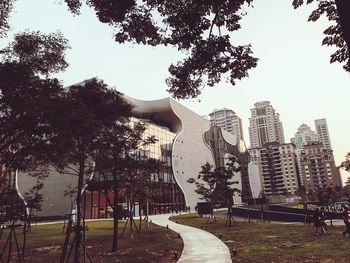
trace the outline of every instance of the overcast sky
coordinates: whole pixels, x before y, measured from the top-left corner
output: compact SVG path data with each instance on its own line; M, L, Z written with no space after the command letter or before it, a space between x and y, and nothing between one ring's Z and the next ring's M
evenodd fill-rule
M232 39L239 44L252 44L254 53L259 59L258 67L250 71L250 77L238 82L234 88L224 81L216 87L207 87L198 99L180 102L201 115L205 115L213 110L225 107L234 110L243 120L245 141L249 146L248 121L250 110L255 102L263 100L270 101L279 114L283 123L286 142L290 141L297 129L303 122L314 128L314 119L326 117L337 164L345 159L345 155L350 149L350 113L348 102L350 95L350 75L345 72L339 64L329 64L329 56L335 48L321 47L323 31L330 22L324 19L315 23L308 23L307 18L313 6L305 7L295 11L291 6L292 0L255 0L254 7L246 8L247 14L242 21L242 29L232 35ZM10 22L12 29L7 39L0 40L0 48L4 46L13 35L26 29L37 30L48 33L60 30L69 41L71 48L66 55L70 66L64 73L57 75L67 86L92 77L97 76L127 95L140 99L151 100L168 96L165 80L168 76L168 66L183 56L176 49L160 47L147 47L130 44L120 45L114 42L112 29L106 25L99 23L92 10L84 7L80 16L74 16L67 12L67 7L58 0L37 0L33 1L17 0ZM349 174L343 173L344 178Z

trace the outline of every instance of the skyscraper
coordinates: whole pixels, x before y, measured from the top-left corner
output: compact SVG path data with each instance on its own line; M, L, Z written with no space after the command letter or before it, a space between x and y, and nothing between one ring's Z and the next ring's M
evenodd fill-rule
M325 149L332 149L329 133L326 119L324 118L322 119L317 119L314 121L315 123L316 132L318 136L319 141L322 142L323 145Z
M281 144L285 143L283 128L282 123L279 118L279 115L272 106L269 101L262 101L254 104L254 108L251 111L251 118L249 118L250 125L249 130L250 143L251 148L259 148L270 142L277 142Z
M210 118L210 121L212 125L216 125L230 133L235 135L237 139L244 140L243 137L243 133L242 122L241 118L239 118L233 110L224 108L225 109L215 110L209 114Z

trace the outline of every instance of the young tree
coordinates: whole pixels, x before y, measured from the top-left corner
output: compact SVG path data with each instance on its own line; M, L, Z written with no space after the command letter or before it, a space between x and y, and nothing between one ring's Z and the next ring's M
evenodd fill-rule
M217 191L219 196L224 200L228 209L227 218L229 228L232 224L232 216L231 209L234 204L233 197L236 193L241 193L234 185L238 184L238 182L234 181L234 177L240 170L240 168L237 157L231 156L227 158L227 162L225 163L225 167L217 169L217 178L218 182L215 191Z
M215 170L212 165L207 162L207 163L202 166L201 165L201 170L197 178L198 179L190 178L187 181L188 183L195 184L196 188L195 192L201 196L200 199L210 203L211 207L214 208L217 202L217 193L215 190L218 181L217 174ZM215 221L215 217L213 212L211 216ZM208 220L209 221L210 217Z
M157 167L156 165L160 164L158 161L152 158L145 154L146 152L145 147L151 144L153 144L158 140L153 136L147 137L143 136L138 138L138 140L134 140L133 147L129 148L125 151L124 158L123 173L124 171L124 192L127 199L129 215L128 219L130 224L130 236L132 235L133 229L133 224L135 225L135 229L138 230L133 218L133 211L132 211L135 206L137 200L141 206L139 198L149 194L151 193L152 172L157 172ZM146 128L145 123L141 123L141 127ZM136 121L136 127L140 125L140 123ZM147 190L147 186L150 192L146 194ZM123 235L126 225L126 223L122 234ZM146 189L141 189L142 187L146 187Z
M118 227L119 223L118 218L118 194L125 186L127 180L125 171L130 164L126 158L129 152L137 149L142 138L145 128L145 123L140 121L133 123L130 120L131 110L131 106L125 113L125 118L120 119L111 126L103 130L95 144L98 153L96 164L97 171L111 183L111 189L114 195L113 202L109 202L113 210L114 229L113 233L112 252L116 252L118 245ZM105 198L109 201L108 194Z
M225 167L221 167L213 169L212 165L208 163L202 166L202 170L199 174L197 179L192 178L188 179L188 183L195 183L196 187L195 192L201 195L201 199L211 203L212 207L220 200L224 201L228 209L227 218L229 227L232 225L232 220L231 209L233 205L233 198L234 194L241 192L233 186L239 182L233 180L235 175L240 171L239 164L236 157L230 156L227 160Z
M153 201L154 196L156 191L160 186L163 182L155 178L158 177L162 168L164 164L160 160L152 158L144 158L139 160L138 159L139 170L137 174L136 180L135 191L135 197L137 201L138 199L139 205L139 214L140 218L139 223L139 228L141 231L141 223L142 219L141 208L146 206L145 213L146 211L146 218L148 222L148 210L147 206L148 202Z

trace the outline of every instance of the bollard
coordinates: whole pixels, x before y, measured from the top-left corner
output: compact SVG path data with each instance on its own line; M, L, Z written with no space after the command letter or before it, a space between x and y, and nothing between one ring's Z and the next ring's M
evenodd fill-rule
M202 229L205 227L202 225L199 227Z
M181 238L181 236L179 232L178 234L178 238Z
M222 239L222 233L219 233L219 238Z
M166 228L169 229L169 227L170 226L166 225Z

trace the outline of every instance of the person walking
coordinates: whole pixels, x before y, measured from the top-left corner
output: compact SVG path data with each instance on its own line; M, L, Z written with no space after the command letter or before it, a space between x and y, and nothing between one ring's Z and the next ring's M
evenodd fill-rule
M350 228L349 215L349 211L348 207L347 207L344 205L342 205L343 210L342 212L342 216L344 223L346 227L345 231L342 232L343 236L344 236L344 238L347 233L350 237Z
M313 215L314 225L314 235L317 236L318 236L318 229L321 228L320 211L318 206L314 211Z
M326 219L326 214L324 208L325 207L321 207L320 214L320 219L321 229L321 233L323 233L325 235L329 234L327 232L327 225L325 221Z

